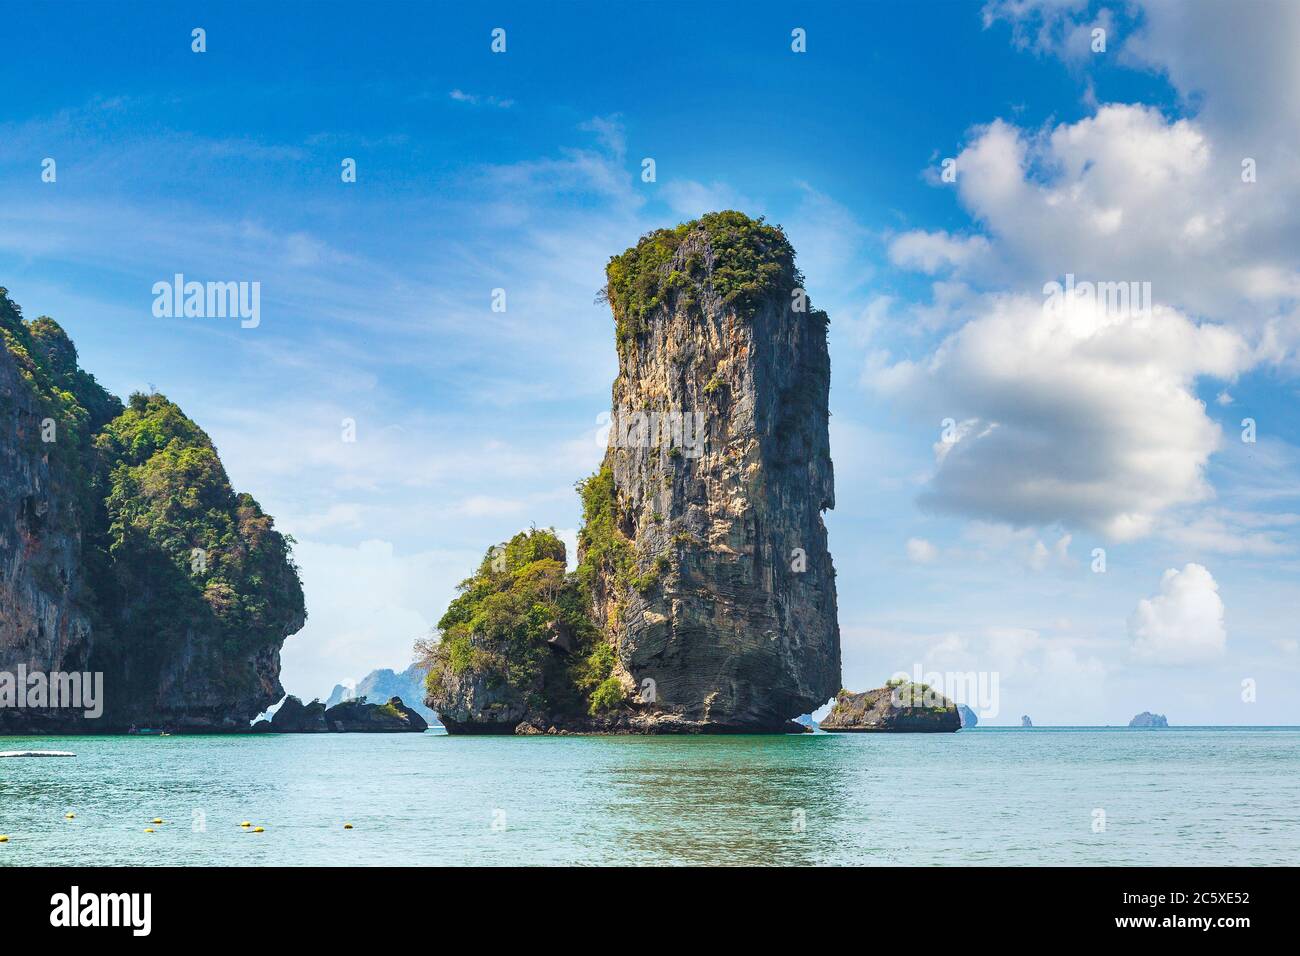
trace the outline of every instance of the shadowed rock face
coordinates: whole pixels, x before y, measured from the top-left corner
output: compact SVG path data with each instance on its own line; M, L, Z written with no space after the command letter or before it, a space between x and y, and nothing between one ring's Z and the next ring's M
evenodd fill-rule
M85 719L81 708L0 708L0 733L108 732L140 727L245 732L251 719L281 697L279 650L285 638L303 626L305 614L300 583L286 542L250 495L234 493L209 437L162 395L134 395L126 408L77 365L77 351L58 323L44 316L29 322L0 287L0 672L94 672L102 674L102 717Z
M361 698L341 703L326 710L324 714L325 722L331 732L424 732L428 726L425 720L413 710L405 706L400 697L394 697L382 704L370 703Z
M786 729L788 721L823 704L840 686L840 652L834 572L821 513L835 504L828 434L829 362L825 314L808 306L790 247L780 231L737 213L722 213L648 238L611 263L609 297L619 329L619 374L613 388L613 426L604 465L611 473L617 528L630 544L633 566L628 573L607 565L597 569L593 587L596 615L616 647L620 676L642 696L649 687L655 699L642 716L707 731Z
M385 703L370 703L363 697L350 700L328 707L317 699L305 705L295 696L289 694L269 721L259 721L253 732L295 733L354 732L423 732L429 726L420 714L405 705L400 697L393 696Z
M901 687L884 687L857 694L841 691L831 712L819 725L826 732L953 732L961 728L961 719L956 706L945 697L917 685L905 685Z
M325 720L326 706L317 699L306 705L297 697L289 694L269 721L270 729L277 733L302 733L327 732L329 728Z
M39 439L45 414L6 349L0 348L0 411L6 432L0 443L0 670L13 670L19 663L36 670L57 669L66 664L79 670L89 651L91 623L84 601L85 582L79 565L83 518L75 498L54 493L69 477L59 457L52 458Z

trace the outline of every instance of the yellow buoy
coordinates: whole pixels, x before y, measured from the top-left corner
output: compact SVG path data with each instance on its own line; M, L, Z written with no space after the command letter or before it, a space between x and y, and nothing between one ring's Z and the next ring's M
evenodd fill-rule
M9 842L9 836L0 834L0 843Z
M246 821L242 822L241 822L240 826L244 828L247 828L252 826L251 822Z
M160 824L164 823L163 819L159 818L156 818L151 821L154 824Z
M65 814L65 818L70 819L74 819L76 815L75 814L75 813L70 812Z
M155 832L153 828L146 828L145 827L144 832L149 833L153 833Z
M349 823L344 823L342 828L349 830L353 829L353 825Z
M260 827L254 827L251 832L260 833L264 832L264 828L259 826Z

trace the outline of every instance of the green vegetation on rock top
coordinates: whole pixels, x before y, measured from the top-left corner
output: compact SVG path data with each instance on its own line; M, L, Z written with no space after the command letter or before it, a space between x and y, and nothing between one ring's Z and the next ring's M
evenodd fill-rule
M775 293L784 293L803 282L794 266L794 253L782 229L734 210L706 214L697 220L646 234L635 246L610 259L606 271L607 282L604 293L614 313L619 349L644 331L650 314L668 301L672 292L678 292L677 305L692 306L701 290L709 289L727 305L742 311L755 307L761 300ZM691 251L684 256L677 255L684 245Z
M426 685L436 707L455 682L478 677L525 703L532 714L569 714L596 709L594 693L604 687L599 703L608 706L609 688L605 687L614 666L613 651L589 619L590 593L577 574L566 574L566 548L552 530L531 529L488 551L473 576L460 583L458 594L439 622L440 642L419 647L430 670ZM567 634L570 646L567 652L552 646L550 639L560 632Z
M151 600L148 608L136 608L132 615L168 616L168 601L183 606L199 599L227 632L234 652L240 642L260 643L280 636L305 614L302 591L289 555L291 542L273 530L273 522L249 494L235 494L209 437L173 403L161 395L132 394L127 409L98 434L95 445L108 469L105 500L108 514L107 546L121 585L134 586L138 568L154 568L154 585L167 581L166 600Z
M26 436L27 440L49 456L55 470L55 481L65 481L76 489L73 495L85 510L93 504L86 492L91 479L88 459L89 447L95 432L123 410L121 402L102 388L93 376L78 367L76 348L59 324L45 315L29 322L23 319L21 308L9 298L7 289L0 287L0 342L14 361L44 417L55 422L54 441L43 441L39 429Z

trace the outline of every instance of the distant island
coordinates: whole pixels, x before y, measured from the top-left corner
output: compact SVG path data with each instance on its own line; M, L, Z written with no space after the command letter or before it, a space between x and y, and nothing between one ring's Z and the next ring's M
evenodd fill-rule
M325 703L327 709L351 699L362 697L372 700L386 700L397 697L409 702L408 706L431 725L438 725L439 721L436 713L424 704L427 671L415 662L399 673L387 668L373 670L352 688L337 683Z
M1168 728L1168 722L1165 716L1144 711L1131 719L1128 725L1131 728L1143 728L1147 729L1164 728Z
M1031 718L1027 715L1022 715L1021 720L1021 728L1032 728L1033 724Z

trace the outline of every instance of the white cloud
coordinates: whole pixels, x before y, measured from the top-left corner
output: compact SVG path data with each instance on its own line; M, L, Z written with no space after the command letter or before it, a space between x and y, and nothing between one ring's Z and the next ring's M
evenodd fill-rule
M1224 605L1218 593L1218 585L1208 570L1200 564L1189 563L1180 571L1171 568L1165 572L1157 596L1140 600L1128 623L1135 656L1162 664L1183 664L1207 661L1223 655L1226 644L1226 631L1224 623Z
M1208 457L1220 443L1220 432L1192 391L1199 375L1231 376L1245 365L1246 348L1238 335L1218 326L1196 324L1171 309L1156 307L1150 315L1111 315L1100 305L1053 311L1027 296L986 296L979 315L950 336L925 360L897 362L875 378L874 387L937 421L950 417L959 423L951 441L936 443L936 472L920 501L938 510L1020 526L1057 523L1091 529L1120 540L1146 535L1163 509L1208 497L1212 493L1202 474Z
M928 563L934 560L938 554L937 548L927 540L922 538L910 538L906 543L906 551L908 559L915 563Z
M1162 523L1160 534L1189 552L1210 552L1232 555L1275 556L1294 552L1294 546L1288 539L1288 533L1300 523L1300 515L1281 512L1243 512L1226 509L1206 510L1183 521L1172 518Z
M1300 191L1300 175L1289 166L1271 171L1269 184L1241 182L1240 152L1217 145L1204 125L1193 119L1166 120L1157 108L1135 105L1105 105L1091 117L1034 134L999 120L980 128L957 158L959 199L987 234L955 237L944 231L913 231L895 240L890 251L894 262L930 273L949 268L957 278L983 287L1031 291L1070 272L1084 281L1149 282L1155 301L1235 326L1250 337L1261 357L1280 359L1300 342L1300 320L1293 305L1300 289L1300 219L1285 209L1287 199Z
M1163 73L1179 94L1189 118L1168 120L1156 107L1108 104L1083 121L1034 135L999 122L987 126L958 159L958 186L963 202L997 240L1004 267L1121 279L1128 268L1154 283L1158 300L1253 331L1273 359L1282 358L1300 342L1300 319L1294 306L1300 282L1300 101L1291 92L1300 82L1300 62L1293 53L1300 40L1300 5L1287 2L1230 4L1135 0L1110 38L1123 64ZM1006 20L1021 44L1070 59L1063 40L1077 25L1093 22L1087 4L1034 0L988 3L985 21ZM1256 182L1243 182L1242 165L1248 158L1255 167Z
M894 237L889 246L889 258L895 265L918 270L928 274L934 274L946 268L967 265L988 252L989 244L985 237L977 235L962 237L949 235L946 231L927 232L922 230L913 230Z
M1072 563L1068 551L1072 538L1071 534L1064 534L1049 548L1041 539L1035 541L1029 561L1031 568L1037 571L1042 571L1054 565L1069 567Z
M1259 0L1249 4L1189 3L1178 0L1141 0L1142 20L1122 48L1127 59L1164 73L1188 103L1197 103L1207 121L1228 136L1300 130L1300 103L1292 93L1300 84L1300 61L1294 54L1300 42L1300 6L1288 0ZM1294 152L1296 144L1294 135L1269 135L1265 148Z
M482 105L505 109L512 107L515 102L511 99L504 99L491 95L473 94L454 88L448 95L452 100L473 106Z
M481 495L472 495L458 505L457 510L463 514L473 517L492 516L502 516L516 514L522 511L526 505L521 500Z
M660 193L674 213L686 219L695 219L706 213L732 209L743 210L752 215L757 215L753 202L739 194L725 183L714 181L707 185L693 180L672 180L663 184Z

